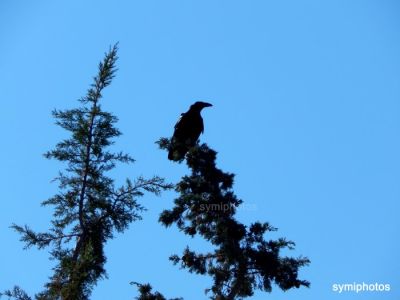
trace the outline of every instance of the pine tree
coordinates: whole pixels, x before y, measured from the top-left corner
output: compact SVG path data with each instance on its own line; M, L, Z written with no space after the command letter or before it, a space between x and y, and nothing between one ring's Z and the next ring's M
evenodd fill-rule
M310 286L308 281L298 279L299 268L309 264L309 260L304 257L293 258L280 256L280 250L285 248L293 249L296 244L283 238L275 240L265 240L264 236L277 229L266 223L256 222L247 227L234 218L237 209L243 201L237 198L233 191L234 174L224 172L216 167L216 152L205 144L192 147L187 155L186 162L191 171L191 176L184 176L175 188L179 195L172 209L163 211L160 216L160 222L167 227L176 224L179 230L190 236L199 235L212 244L215 248L214 252L202 253L197 253L188 247L184 251L182 255L171 255L170 260L193 273L212 276L213 284L206 292L210 294L210 299L219 300L227 300L242 299L253 295L256 288L271 293L273 283L283 290ZM162 149L168 150L170 140L163 138L158 143Z
M104 249L105 242L114 237L114 233L126 230L131 222L139 220L144 207L137 202L137 198L143 196L147 191L158 195L162 190L172 188L163 179L157 176L147 179L140 177L133 181L127 179L123 186L116 187L113 179L107 176L107 172L115 168L117 163L130 163L134 161L130 156L121 152L115 153L108 149L122 133L114 126L118 118L102 109L100 102L103 90L110 84L116 72L117 44L108 51L99 66L97 75L86 96L79 100L81 104L80 108L52 112L57 124L70 133L70 137L57 144L55 148L44 155L49 159L54 159L66 164L66 170L57 176L60 192L53 197L43 202L42 205L55 207L49 231L38 234L27 226L11 225L21 235L21 239L25 244L25 249L34 246L40 248L51 247L51 259L56 261L53 274L42 292L35 295L34 299L47 300L81 300L88 299L95 284L107 274L104 268L106 260ZM16 286L13 290L6 291L4 295L21 300L32 299L23 290Z
M149 284L142 284L135 282L131 282L132 285L136 285L138 288L139 294L140 295L134 299L138 300L167 300L161 293L152 291L152 286ZM183 300L183 298L172 298L174 299L169 299L172 300Z

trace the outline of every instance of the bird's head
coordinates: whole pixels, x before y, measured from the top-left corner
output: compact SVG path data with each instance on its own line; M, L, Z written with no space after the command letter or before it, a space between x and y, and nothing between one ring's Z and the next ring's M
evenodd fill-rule
M206 107L210 107L214 105L211 104L206 102L199 101L195 102L195 103L191 105L191 109L194 109L200 111L204 108Z

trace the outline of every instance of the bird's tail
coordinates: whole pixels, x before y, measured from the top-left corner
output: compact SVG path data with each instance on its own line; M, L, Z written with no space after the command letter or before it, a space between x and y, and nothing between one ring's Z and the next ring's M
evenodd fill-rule
M169 149L168 155L168 159L170 160L174 160L174 150L173 149Z
M185 144L173 142L170 145L168 155L168 160L179 161L183 159L184 159L186 152L187 154L188 148Z

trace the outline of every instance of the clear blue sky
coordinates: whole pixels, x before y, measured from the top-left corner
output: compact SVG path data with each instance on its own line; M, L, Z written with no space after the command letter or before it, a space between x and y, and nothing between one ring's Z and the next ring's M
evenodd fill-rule
M27 1L1 0L0 5L0 95L1 103L0 198L0 290L19 284L30 293L39 292L52 270L47 251L23 250L17 235L8 228L11 223L28 224L37 230L47 230L52 209L40 207L40 202L56 194L57 186L51 180L63 166L57 162L45 160L42 155L67 134L54 125L50 110L76 107L78 98L84 95L99 62L110 45L119 41L120 46L117 77L105 93L103 107L120 118L119 127L124 134L117 142L116 148L130 153L137 161L133 166L121 166L112 174L119 182L128 177L157 174L175 182L188 171L185 166L171 163L154 143L159 137L170 136L176 119L193 102L201 99L213 103L214 107L203 111L206 129L201 139L219 152L218 163L223 170L236 173L235 191L249 206L239 212L238 217L245 225L257 220L268 221L280 230L271 237L283 236L296 242L296 250L289 254L308 256L313 263L301 271L301 278L312 281L311 288L282 292L275 288L272 294L258 293L251 299L399 299L400 206L400 5L398 1L362 0L312 1ZM108 280L99 282L91 299L131 299L137 294L130 281L149 282L168 297L182 296L186 299L206 299L202 291L209 286L209 279L191 274L172 265L167 259L170 254L179 253L188 243L196 249L207 249L208 245L199 239L191 240L175 229L165 229L157 223L159 212L172 206L175 193L169 192L158 198L148 194L140 202L148 208L142 222L133 223L128 231L106 244ZM332 292L332 283L391 283L391 293L339 294Z

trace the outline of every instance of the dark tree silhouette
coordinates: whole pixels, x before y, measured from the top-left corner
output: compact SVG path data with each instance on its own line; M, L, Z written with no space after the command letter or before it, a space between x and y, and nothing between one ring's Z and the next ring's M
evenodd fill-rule
M186 161L188 166L191 170L191 176L184 176L175 189L180 195L175 201L173 209L163 211L159 219L161 223L167 227L176 224L178 228L186 234L191 236L200 235L215 246L215 251L207 253L197 253L188 247L184 251L182 255L172 255L169 260L194 273L212 276L213 284L206 292L210 294L210 299L227 300L240 299L254 295L255 288L271 293L273 283L283 290L310 286L308 281L298 279L299 268L309 264L309 259L302 257L296 258L280 256L280 250L285 248L294 249L294 243L283 238L276 240L265 240L264 236L276 229L267 223L256 222L247 227L234 218L236 210L243 201L236 197L232 189L234 178L234 174L224 172L217 168L215 162L217 153L205 144L197 145L189 150ZM161 148L167 150L170 146L170 140L164 138L158 142Z
M114 115L102 110L100 103L103 89L110 84L114 76L117 57L117 44L110 49L99 66L98 73L84 98L80 99L81 107L62 111L56 110L52 113L56 119L56 124L70 132L71 136L56 145L55 149L46 153L45 156L50 159L55 159L66 164L66 172L61 172L56 179L59 183L60 192L41 204L54 206L52 225L48 232L36 233L27 226L12 225L14 229L21 234L21 239L25 244L25 249L34 246L40 248L51 247L51 259L56 261L53 274L42 292L35 295L33 299L48 300L58 299L67 300L81 300L88 299L94 286L106 273L104 266L106 259L104 245L106 241L113 238L115 232L123 232L131 222L141 219L140 214L144 207L137 202L137 198L143 196L145 191L157 194L172 187L158 176L148 179L140 177L133 181L127 179L123 186L115 187L114 180L106 175L118 163L130 163L134 161L130 156L121 152L113 153L107 149L121 133L115 126L117 119ZM24 300L32 299L20 287L16 287L4 293L8 297Z
M203 108L212 106L212 104L204 102L199 101L191 105L189 109L186 113L182 113L180 118L174 127L174 131L169 148L168 159L178 161L182 160L189 149L194 146L197 142L201 133L203 133L204 129L203 118L202 120L201 111Z
M138 288L139 294L140 295L134 299L139 300L167 300L161 293L157 292L152 292L152 288L151 285L147 284L142 284L135 282L131 282L132 285L136 285ZM183 300L183 298L174 298L172 299L168 299L171 300Z

